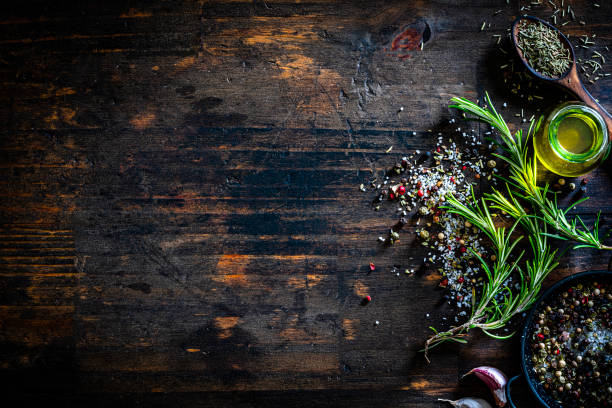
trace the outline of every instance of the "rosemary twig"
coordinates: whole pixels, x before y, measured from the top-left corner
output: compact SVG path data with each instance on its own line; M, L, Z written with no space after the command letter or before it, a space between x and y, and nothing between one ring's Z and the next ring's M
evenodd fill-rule
M446 210L464 217L481 230L492 242L496 258L491 268L477 253L473 253L479 260L487 278L477 301L475 289L472 294L472 310L468 321L445 331L438 332L435 328L431 327L434 333L425 343L425 357L429 362L428 353L431 348L448 341L467 343L465 337L471 329L479 329L489 336L498 339L510 338L514 333L506 335L495 334L490 332L504 327L512 317L525 311L531 306L537 297L543 280L557 265L555 259L556 251L551 251L547 243L547 236L540 225L542 221L526 214L513 195L509 192L510 200L496 192L472 206L465 205L452 196L448 196ZM513 252L523 236L512 239L513 232L519 223L529 234L528 238L531 248L532 258L523 262L523 267L519 267L524 251L512 257ZM515 222L509 230L504 227L499 227L494 224L489 208L494 208L506 211L515 218ZM520 277L519 289L515 291L509 286L509 278L516 270Z
M451 98L454 103L452 107L473 115L473 119L487 123L499 131L502 147L507 155L493 154L510 165L510 180L516 194L533 205L538 215L557 233L548 235L555 238L576 241L577 245L573 248L588 247L612 250L612 246L603 245L599 238L599 214L592 230L586 227L581 218L577 216L570 220L567 216L569 209L563 210L558 207L555 195L549 192L549 184L542 187L537 186L537 164L535 158L529 154L528 142L534 130L534 123L532 119L526 138L520 129L513 136L504 120L491 103L488 93L486 93L486 100L489 108L483 108L466 98ZM586 198L572 205L570 209L586 199Z
M445 209L449 212L460 215L482 231L492 243L496 257L491 267L474 251L487 277L479 294L473 289L471 314L467 321L446 331L438 331L432 327L434 334L425 343L425 357L429 362L428 353L431 348L448 341L467 343L465 338L470 330L479 329L491 337L505 340L514 334L500 335L491 332L505 326L511 318L529 309L538 296L542 283L546 277L557 265L557 250L552 250L547 242L549 237L576 241L574 248L587 247L602 249L612 249L599 241L599 215L591 231L578 216L568 221L567 214L568 210L562 210L557 206L556 197L551 199L547 184L543 187L537 186L537 170L535 158L529 154L528 141L534 130L533 119L526 138L520 130L513 136L505 121L497 112L486 93L486 100L489 108L483 108L465 98L453 98L453 107L473 115L475 119L489 124L500 132L502 147L508 155L495 155L510 165L510 175L507 181L505 194L495 189L477 202L472 191L472 205L465 205L451 195L447 197ZM523 237L512 238L513 233L519 224L528 238L531 256L523 260L525 251L513 255L514 250ZM491 215L491 209L502 211L515 220L509 231L504 226L496 226ZM517 290L509 286L509 277L516 272L521 279ZM524 201L534 210L530 215L523 205ZM548 233L547 227L553 227L556 233Z

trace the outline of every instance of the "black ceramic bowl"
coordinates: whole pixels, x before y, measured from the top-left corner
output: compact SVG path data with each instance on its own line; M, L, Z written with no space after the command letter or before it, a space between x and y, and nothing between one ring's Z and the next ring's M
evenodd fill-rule
M542 387L536 377L533 369L532 354L532 350L529 345L529 342L535 329L534 315L539 308L543 301L547 301L553 298L568 288L579 283L595 282L612 282L612 271L590 271L577 274L564 278L545 291L532 307L527 317L520 341L521 349L522 373L532 393L544 407L551 408L558 408L563 406L551 397L547 390ZM516 408L511 398L511 383L521 376L519 375L509 380L506 387L509 402L511 407Z

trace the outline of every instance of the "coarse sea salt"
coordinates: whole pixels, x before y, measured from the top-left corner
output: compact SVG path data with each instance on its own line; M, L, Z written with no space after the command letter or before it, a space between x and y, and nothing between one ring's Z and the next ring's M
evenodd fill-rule
M480 176L491 176L484 165L488 160L486 154L481 153L482 145L491 149L491 145L483 144L477 132L473 129L461 131L457 126L456 131L462 141L461 146L448 137L448 142L444 145L444 137L440 131L437 135L437 145L430 151L415 150L413 154L402 157L402 164L396 166L384 177L389 183L385 194L377 187L381 205L384 198L400 204L396 211L408 219L412 215L417 237L427 237L421 240L422 246L436 250L436 254L430 252L423 260L424 264L429 265L441 275L440 286L446 288L445 294L449 304L461 308L471 308L473 292L484 285L479 261L475 258L475 254L485 257L487 252L476 228L466 227L463 219L457 215L446 212L442 207L445 203L447 195L451 194L459 201L466 204L471 200L471 187L478 185ZM405 195L398 194L398 190L401 185L405 190ZM395 239L387 238L384 243L394 243ZM426 234L420 235L425 230Z

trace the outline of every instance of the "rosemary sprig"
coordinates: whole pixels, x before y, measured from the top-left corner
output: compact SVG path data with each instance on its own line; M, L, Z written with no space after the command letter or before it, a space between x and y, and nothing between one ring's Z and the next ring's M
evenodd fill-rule
M472 205L465 205L451 195L447 197L445 209L449 212L460 215L482 231L492 243L496 258L491 268L476 252L472 251L481 264L487 278L477 301L477 293L473 289L471 314L467 321L446 331L438 331L432 327L434 334L425 343L425 357L429 361L428 352L431 348L448 341L467 343L465 337L471 329L479 329L491 337L502 339L511 337L514 333L507 335L496 334L491 331L504 327L512 317L529 309L538 296L542 283L546 277L557 265L557 250L552 250L547 242L549 237L576 241L574 248L587 247L602 249L612 249L599 241L599 214L592 232L577 215L571 221L566 217L569 209L561 210L557 205L556 196L551 200L548 183L543 187L537 186L537 170L535 158L529 154L528 141L534 130L534 123L532 119L526 138L520 130L513 136L504 120L497 112L486 93L486 100L489 108L483 108L464 98L453 98L453 107L473 115L473 119L488 123L500 132L501 146L508 155L495 155L510 165L509 178L506 182L506 195L495 189L477 201L472 190ZM527 235L532 255L524 260L525 252L511 256L523 236L512 239L513 233L519 224ZM490 209L504 211L515 221L509 230L502 226L496 226L491 215ZM513 289L509 284L509 277L516 272L520 278L519 289ZM529 214L522 202L529 204L533 214ZM556 234L547 233L547 226L554 227ZM587 198L573 204L571 209Z
M502 116L495 109L487 93L485 93L489 108L483 108L466 98L451 98L456 103L450 106L475 116L469 119L486 122L498 130L502 142L500 145L507 155L493 154L509 164L510 179L509 184L513 186L516 195L530 203L534 208L538 216L554 229L556 233L547 235L558 239L571 240L577 242L576 248L587 247L611 250L612 246L603 245L599 238L599 213L591 231L578 215L569 220L567 216L568 211L589 198L579 200L566 210L558 208L556 195L550 192L548 182L542 187L537 186L537 166L536 159L529 153L528 142L534 131L535 123L532 119L526 138L520 129L513 136Z
M512 317L527 310L537 298L543 280L558 264L555 260L557 250L552 251L548 245L545 224L536 217L527 215L509 190L509 199L497 192L477 203L472 192L473 205L469 206L462 203L451 195L447 200L446 210L463 217L481 230L491 241L497 258L491 268L485 260L474 251L487 277L477 302L476 290L472 294L472 310L468 321L462 324L440 332L430 326L434 333L425 343L425 357L429 361L428 352L431 348L448 341L467 343L465 337L471 329L479 329L489 336L498 339L510 338L514 333L506 335L495 334L490 332L504 327ZM528 238L532 254L531 258L523 262L523 266L518 266L524 255L524 250L512 257L513 252L523 237L512 238L513 232L519 223L529 234ZM516 219L509 231L504 226L496 226L490 213L489 207L506 211ZM513 290L509 284L509 278L516 271L520 279L519 290Z

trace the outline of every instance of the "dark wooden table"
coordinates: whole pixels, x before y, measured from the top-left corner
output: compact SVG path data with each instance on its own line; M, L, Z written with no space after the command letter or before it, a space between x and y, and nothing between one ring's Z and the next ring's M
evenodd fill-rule
M359 184L384 171L407 152L434 146L429 132L451 117L446 104L454 94L477 99L488 89L496 102L508 101L507 117L513 122L524 101L504 84L495 34L503 35L526 1L482 0L337 2L322 0L299 3L267 1L27 1L3 3L0 21L0 170L0 378L2 386L24 403L63 401L65 406L314 406L437 407L436 399L472 395L490 398L478 381L458 378L475 365L494 365L513 375L519 371L516 340L496 341L474 334L470 345L439 347L428 366L419 352L431 324L444 328L443 318L454 313L442 304L436 269L411 277L391 274L392 265L421 267L408 259L424 254L409 233L395 246L384 250L375 240L394 223L393 211L372 212L369 194L359 192ZM574 38L585 33L612 47L612 1L566 0L586 26L573 21L562 28ZM597 210L612 216L612 183L609 163L589 176L590 201L578 210L590 221ZM611 254L580 249L565 256L547 284L573 272L606 268ZM612 76L586 86L603 105L612 109ZM367 307L359 306L366 292L374 298ZM552 10L543 6L531 14L547 16ZM377 271L368 274L368 262L376 261Z

